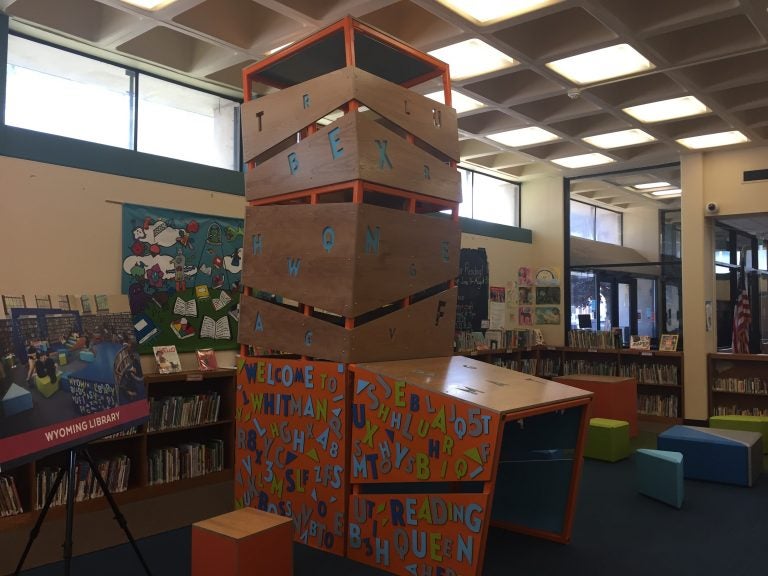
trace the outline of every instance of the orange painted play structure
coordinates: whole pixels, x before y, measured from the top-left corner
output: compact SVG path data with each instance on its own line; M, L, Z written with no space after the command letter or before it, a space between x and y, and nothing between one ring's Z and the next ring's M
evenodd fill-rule
M489 525L493 524L566 543L570 539L591 393L453 355L460 242L457 117L450 105L450 79L447 65L349 17L244 70L243 139L246 163L246 214L238 376L235 498L237 507L252 507L293 518L294 540L401 575L475 576L480 575ZM408 88L440 78L447 106L426 98Z

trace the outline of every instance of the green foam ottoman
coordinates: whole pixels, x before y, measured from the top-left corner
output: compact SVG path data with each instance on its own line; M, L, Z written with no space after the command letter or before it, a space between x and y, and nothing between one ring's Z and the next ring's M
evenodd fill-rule
M635 453L635 466L637 489L640 493L680 509L682 505L684 496L684 479L683 454L679 452L648 449L638 449Z
M58 380L55 382L51 382L51 378L49 376L41 377L35 375L36 388L40 393L43 397L48 398L54 394L59 390L59 385Z
M625 421L602 418L592 418L589 423L587 440L584 453L584 457L613 462L629 457L630 453L629 423Z
M760 433L763 438L763 453L768 455L768 417L764 416L732 415L725 415L723 416L712 416L709 420L709 426L712 428L749 431Z

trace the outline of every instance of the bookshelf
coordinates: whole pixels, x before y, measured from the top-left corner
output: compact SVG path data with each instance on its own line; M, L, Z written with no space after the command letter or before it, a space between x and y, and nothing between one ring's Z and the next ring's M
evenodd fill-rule
M467 356L503 367L548 379L559 376L578 375L589 375L631 377L637 381L637 395L638 415L641 420L680 423L683 418L683 352L662 352L654 350L637 350L610 348L594 348L533 346L523 348L495 350L456 351L457 355ZM768 393L764 409L768 412ZM763 383L768 388L768 380Z
M149 373L144 375L147 396L149 401L159 406L166 405L167 425L158 425L149 431L149 422L126 432L103 438L89 444L89 451L94 460L104 466L116 487L115 499L124 511L135 536L156 531L153 526L142 527L144 514L167 507L163 521L167 530L231 509L234 448L235 394L235 371L231 369L218 369L209 371L189 371L166 374ZM0 517L0 547L15 550L19 538L24 538L38 516L37 503L44 476L53 477L57 468L66 465L67 453L62 452L1 472L0 489L13 483L23 512ZM76 526L89 523L82 517L110 509L106 500L95 493L75 504ZM159 479L151 470L153 454L157 462L157 454L164 454L166 464L172 473ZM65 506L52 506L45 523L63 521ZM18 558L11 553L6 562L0 561L0 574L10 570ZM30 558L30 565L52 560L45 558ZM173 418L173 407L183 411L183 417ZM121 535L117 533L115 544L121 542ZM43 550L43 545L36 545L34 550ZM157 496L164 496L167 506ZM131 514L128 509L142 511Z
M709 415L745 415L768 416L768 355L731 354L723 353L710 353L708 360Z

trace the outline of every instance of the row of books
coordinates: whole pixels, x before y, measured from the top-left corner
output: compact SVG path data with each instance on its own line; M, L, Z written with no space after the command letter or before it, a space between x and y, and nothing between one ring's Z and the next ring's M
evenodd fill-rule
M23 510L13 476L0 476L0 517L10 516L23 513Z
M752 416L768 416L768 408L763 408L763 409L755 407L749 408L743 408L736 405L730 405L726 406L722 405L718 405L713 408L713 416L729 416L733 415Z
M184 479L201 476L222 470L224 466L224 441L215 439L202 443L188 443L154 450L150 453L148 461L149 479L149 485L168 483Z
M536 344L536 339L532 329L512 329L508 330L490 329L484 332L478 331L473 332L467 331L460 331L455 333L454 347L457 353L471 353L476 351L499 350L511 350L527 348Z
M577 359L568 359L563 362L563 375L580 374L587 374L609 376L615 376L617 373L617 363L612 361L600 362L595 362L591 360Z
M215 422L218 420L221 397L216 391L210 393L187 396L174 396L154 398L150 398L149 407L149 415L147 430L151 432Z
M138 431L138 426L133 426L123 430L103 437L102 440L108 440L120 438L135 435Z
M576 348L599 349L616 349L622 347L621 336L609 331L571 330L568 333L568 346Z
M632 377L640 384L657 384L678 385L678 366L673 364L651 363L629 363L620 365L619 370L621 376Z
M662 395L658 395L638 394L638 413L644 415L650 415L674 418L679 417L679 401L678 396L673 394Z
M737 392L764 395L768 394L768 380L759 377L743 378L723 378L719 377L715 379L713 391Z
M118 455L111 458L98 461L97 466L99 473L106 483L111 493L118 493L127 490L130 473L130 459L125 455ZM79 502L96 498L103 496L103 492L88 463L84 461L78 461L76 465L76 473L75 501ZM56 467L52 468L45 467L36 474L36 488L35 509L41 509L60 469ZM52 506L65 505L68 491L68 478L65 473L51 503Z
M512 370L538 376L545 378L552 378L559 375L561 364L560 360L552 358L532 359L519 359L497 358L492 362L496 365Z

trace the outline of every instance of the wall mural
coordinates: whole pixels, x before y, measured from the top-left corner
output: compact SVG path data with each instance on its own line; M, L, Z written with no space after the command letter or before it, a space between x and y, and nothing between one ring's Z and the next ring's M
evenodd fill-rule
M122 292L128 294L140 353L151 353L153 346L174 344L179 352L190 352L201 348L230 349L237 347L243 239L243 220L226 218L130 204L123 207Z

